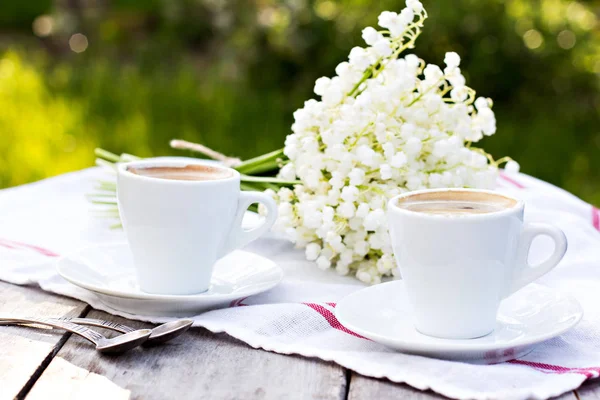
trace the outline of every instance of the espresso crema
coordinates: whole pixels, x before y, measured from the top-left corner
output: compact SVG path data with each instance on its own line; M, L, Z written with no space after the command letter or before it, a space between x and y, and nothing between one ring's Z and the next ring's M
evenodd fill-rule
M456 214L484 214L497 212L515 207L517 202L513 199L499 195L479 192L457 191L438 191L440 192L421 193L399 199L396 204L400 208L416 212L431 214L453 215Z
M232 177L233 173L229 170L222 168L215 167L204 165L187 165L182 167L164 166L142 167L128 167L127 170L133 174L155 178L171 180L200 181L204 181L224 179Z

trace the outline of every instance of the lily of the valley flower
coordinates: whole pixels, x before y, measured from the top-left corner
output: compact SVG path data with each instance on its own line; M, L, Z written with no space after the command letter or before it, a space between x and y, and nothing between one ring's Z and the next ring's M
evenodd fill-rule
M294 115L293 133L286 138L284 153L290 160L279 172L279 178L303 182L295 187L268 191L279 203L279 217L276 228L306 252L306 257L322 269L333 268L342 275L351 273L366 283L379 283L382 277L394 275L395 265L387 231L385 209L387 200L398 193L425 188L446 187L493 188L497 174L497 163L481 149L474 148L471 144L496 132L496 122L489 98L475 98L475 92L465 85L465 78L461 73L459 55L453 52L446 53L444 69L425 62L412 53L399 59L399 54L413 46L427 16L422 4L416 0L408 0L406 8L399 13L384 11L379 17L380 30L368 26L361 34L367 46L352 49L347 60L337 65L336 76L319 78L315 83L314 92L321 100L310 99ZM508 164L511 170L519 169L513 161Z

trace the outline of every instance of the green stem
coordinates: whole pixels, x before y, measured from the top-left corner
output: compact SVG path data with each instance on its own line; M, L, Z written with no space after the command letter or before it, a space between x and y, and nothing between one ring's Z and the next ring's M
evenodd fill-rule
M496 165L496 167L498 166L492 156L484 150L480 148L471 147L470 150L474 151L483 155L487 158L491 165Z
M254 171L258 169L264 165L270 165L278 159L284 157L283 148L254 158L245 161L235 167L240 173L247 173L251 170Z
M110 161L115 163L120 161L120 156L100 148L96 148L95 151L95 155L100 158Z
M430 92L433 88L439 88L439 87L445 79L446 78L441 78L440 80L423 92L419 93L419 95L408 104L407 107L409 107L413 105L418 101L426 94ZM441 92L443 93L439 95L442 97L447 91L445 92ZM396 110L397 109L393 110L396 111Z
M116 182L112 181L111 181L100 180L96 182L102 187L106 188L115 189L116 191Z
M249 175L259 174L276 171L280 168L280 162L277 160L271 160L273 161L268 161L261 164L258 164L254 166L247 167L242 170L237 170L240 172Z
M363 75L359 81L355 85L347 95L347 97L353 97L356 93L362 83L363 83L373 75L373 70L379 65L382 60L381 56L375 63L375 64L367 69L363 74Z
M90 194L86 194L86 197L91 198L113 198L115 197L115 193L92 193Z
M509 157L510 156L505 156L495 161L494 163L497 168L499 168L500 164L506 163L510 161L514 161L513 158Z
M241 175L241 182L266 183L276 184L283 185L290 185L301 184L301 181L295 180L290 181L282 179L269 177L258 177L245 175Z
M116 199L112 201L106 200L91 200L90 202L94 204L98 204L113 205L117 205L117 203Z
M260 184L247 183L241 182L240 185L241 189L245 191L263 191L265 188Z
M116 191L116 182L113 184L106 183L96 182L97 184L96 189L109 190Z

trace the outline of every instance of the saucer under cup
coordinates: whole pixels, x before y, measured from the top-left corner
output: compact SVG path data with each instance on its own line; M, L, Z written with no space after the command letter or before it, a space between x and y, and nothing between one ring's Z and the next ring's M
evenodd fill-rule
M241 299L264 292L276 286L283 279L283 270L271 260L253 253L237 250L216 262L208 291L194 295L172 295L150 294L140 290L131 253L126 243L120 243L86 248L60 258L57 265L58 273L68 281L95 294L99 301L114 309L137 315L179 317L196 315L205 311L235 305Z
M553 289L535 284L527 286L506 299L501 303L493 332L486 336L474 339L442 339L418 333L414 325L414 313L409 304L404 282L400 281L393 281L360 290L347 296L337 304L335 314L338 320L347 328L369 339L405 353L450 360L484 364L498 363L522 357L532 351L536 345L561 334L573 327L580 321L584 311L576 300Z

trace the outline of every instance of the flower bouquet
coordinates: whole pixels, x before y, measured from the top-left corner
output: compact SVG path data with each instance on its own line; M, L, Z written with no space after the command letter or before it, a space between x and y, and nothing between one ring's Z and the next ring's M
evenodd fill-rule
M385 11L378 18L379 28L367 27L361 32L367 47L355 47L350 51L348 59L337 66L333 77L321 77L315 83L314 92L321 100L311 99L295 112L292 133L286 137L284 148L246 161L228 157L198 144L176 141L171 142L172 147L197 151L226 164L241 172L241 189L267 191L278 203L279 218L274 228L288 238L322 269L334 268L341 275L352 274L365 283L379 283L382 277L394 275L396 269L388 237L385 213L387 199L402 192L426 188L453 187L490 188L494 186L500 163L507 163L506 169L518 170L518 164L507 157L495 161L488 153L472 144L496 132L496 122L490 99L475 96L475 92L467 86L460 69L460 58L454 51L446 54L443 68L425 62L413 54L401 56L407 49L412 49L428 15L419 0L408 0L400 13ZM114 205L114 182L102 181L92 199L96 203ZM136 158L126 154L119 156L98 149L99 164L114 168L112 163ZM114 208L103 211L118 218L118 211Z

